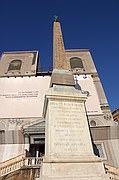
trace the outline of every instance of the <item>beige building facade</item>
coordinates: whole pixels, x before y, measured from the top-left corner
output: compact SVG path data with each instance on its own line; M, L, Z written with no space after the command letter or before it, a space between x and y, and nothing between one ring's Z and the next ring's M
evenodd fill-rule
M116 109L112 111L112 114L114 121L119 123L119 107L117 108Z

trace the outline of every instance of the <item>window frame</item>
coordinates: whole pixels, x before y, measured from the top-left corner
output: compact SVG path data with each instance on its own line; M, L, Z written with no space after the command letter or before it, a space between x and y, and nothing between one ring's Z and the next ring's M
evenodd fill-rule
M8 72L15 71L20 71L22 64L22 60L18 59L15 59L11 61L8 68ZM16 70L14 65L16 63L14 62L20 63L16 66L17 67Z
M104 142L101 141L95 141L93 142L94 145L98 145L98 144L101 145L102 150L104 157L102 157L95 154L95 151L94 154L103 160L107 160L106 152L105 152ZM93 147L94 150L94 147ZM96 146L96 147L98 147ZM98 148L97 149L98 149ZM99 152L99 151L98 151Z
M72 57L69 59L69 62L70 62L70 67L73 70L73 69L84 69L84 65L82 59L80 57ZM75 63L76 65L73 65L73 61L75 61ZM77 67L76 66L77 65ZM77 62L76 61L77 61ZM78 62L79 61L79 62ZM78 65L77 65L78 64Z

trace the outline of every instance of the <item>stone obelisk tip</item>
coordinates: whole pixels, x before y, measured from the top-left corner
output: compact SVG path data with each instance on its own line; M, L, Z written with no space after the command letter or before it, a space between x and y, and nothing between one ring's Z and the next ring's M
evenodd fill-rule
M62 33L60 23L58 20L58 18L56 15L54 19L53 35L53 69L64 69L64 70L68 69L67 66L67 62L66 58L64 45Z

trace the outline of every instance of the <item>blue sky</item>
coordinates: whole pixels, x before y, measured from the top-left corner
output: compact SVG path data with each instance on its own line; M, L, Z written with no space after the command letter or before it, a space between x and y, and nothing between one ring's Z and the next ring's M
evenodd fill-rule
M41 65L43 69L47 69L52 66L52 37L53 15L58 15L62 28L64 39L66 49L89 49L91 53L96 66L104 88L106 93L107 98L110 105L111 110L119 106L119 78L118 74L119 66L119 1L117 0L62 0L57 1L57 0L15 0L1 0L0 3L0 54L5 51L28 50L38 50L40 54Z

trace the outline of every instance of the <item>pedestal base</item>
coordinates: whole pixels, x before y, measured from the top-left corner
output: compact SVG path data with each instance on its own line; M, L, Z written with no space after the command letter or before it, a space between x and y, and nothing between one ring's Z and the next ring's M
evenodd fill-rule
M44 118L46 119L45 144L45 155L43 163L41 167L41 174L40 179L43 180L84 180L104 180L109 179L105 173L103 164L99 158L94 155L93 150L90 134L88 123L88 120L86 114L85 106L85 102L87 98L87 95L80 92L73 87L67 86L58 86L56 85L49 89L46 95L44 106Z
M86 157L83 161L82 157L78 162L78 160L74 162L69 162L69 160L63 162L63 160L51 162L43 162L41 169L41 174L40 179L43 180L79 180L109 180L108 174L107 176L105 173L105 172L103 164L97 157L94 157L94 158L88 160L85 159L87 159Z

